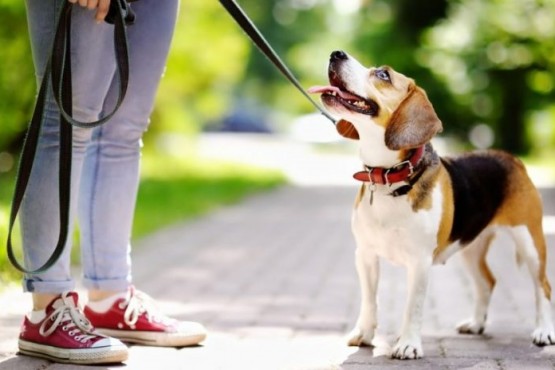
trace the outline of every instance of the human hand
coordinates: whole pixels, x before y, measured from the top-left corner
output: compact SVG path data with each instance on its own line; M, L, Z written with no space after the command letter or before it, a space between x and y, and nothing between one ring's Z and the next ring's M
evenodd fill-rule
M68 0L69 2L74 4L78 3L80 6L85 7L89 9L96 9L96 13L95 18L98 23L102 22L108 13L110 5L110 0Z

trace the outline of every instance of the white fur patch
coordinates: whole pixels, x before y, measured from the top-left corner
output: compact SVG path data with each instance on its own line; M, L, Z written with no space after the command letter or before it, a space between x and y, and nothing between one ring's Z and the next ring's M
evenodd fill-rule
M364 197L353 215L353 232L357 235L357 239L360 243L359 248L368 248L378 255L385 258L393 263L406 266L413 264L415 259L430 257L437 244L437 232L441 219L442 208L441 210L442 200L441 187L437 184L432 191L432 205L430 209L422 209L414 212L407 196L395 197L389 195L390 189L386 186L377 186L374 193L372 206L370 202L370 191L366 191Z

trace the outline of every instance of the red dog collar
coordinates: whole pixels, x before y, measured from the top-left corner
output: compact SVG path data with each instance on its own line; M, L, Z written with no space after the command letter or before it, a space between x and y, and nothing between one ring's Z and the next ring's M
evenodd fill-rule
M354 174L353 177L357 180L374 184L390 185L396 183L406 181L414 172L414 168L422 157L424 150L424 146L421 146L413 151L410 157L406 160L397 164L391 168L373 167L365 166L366 171L361 171Z

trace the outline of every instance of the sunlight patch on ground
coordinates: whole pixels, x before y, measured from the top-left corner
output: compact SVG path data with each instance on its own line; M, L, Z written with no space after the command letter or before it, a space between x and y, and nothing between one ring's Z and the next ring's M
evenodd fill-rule
M543 219L543 225L544 233L547 235L555 235L555 216L553 215L545 215Z

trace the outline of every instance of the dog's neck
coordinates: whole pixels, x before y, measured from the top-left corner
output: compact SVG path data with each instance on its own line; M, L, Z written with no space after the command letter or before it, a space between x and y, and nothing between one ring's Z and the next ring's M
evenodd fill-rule
M389 168L404 160L401 156L401 152L399 151L391 150L386 146L384 138L385 129L382 127L377 125L373 125L370 127L365 127L363 131L359 129L359 155L364 165L371 167L380 167Z

